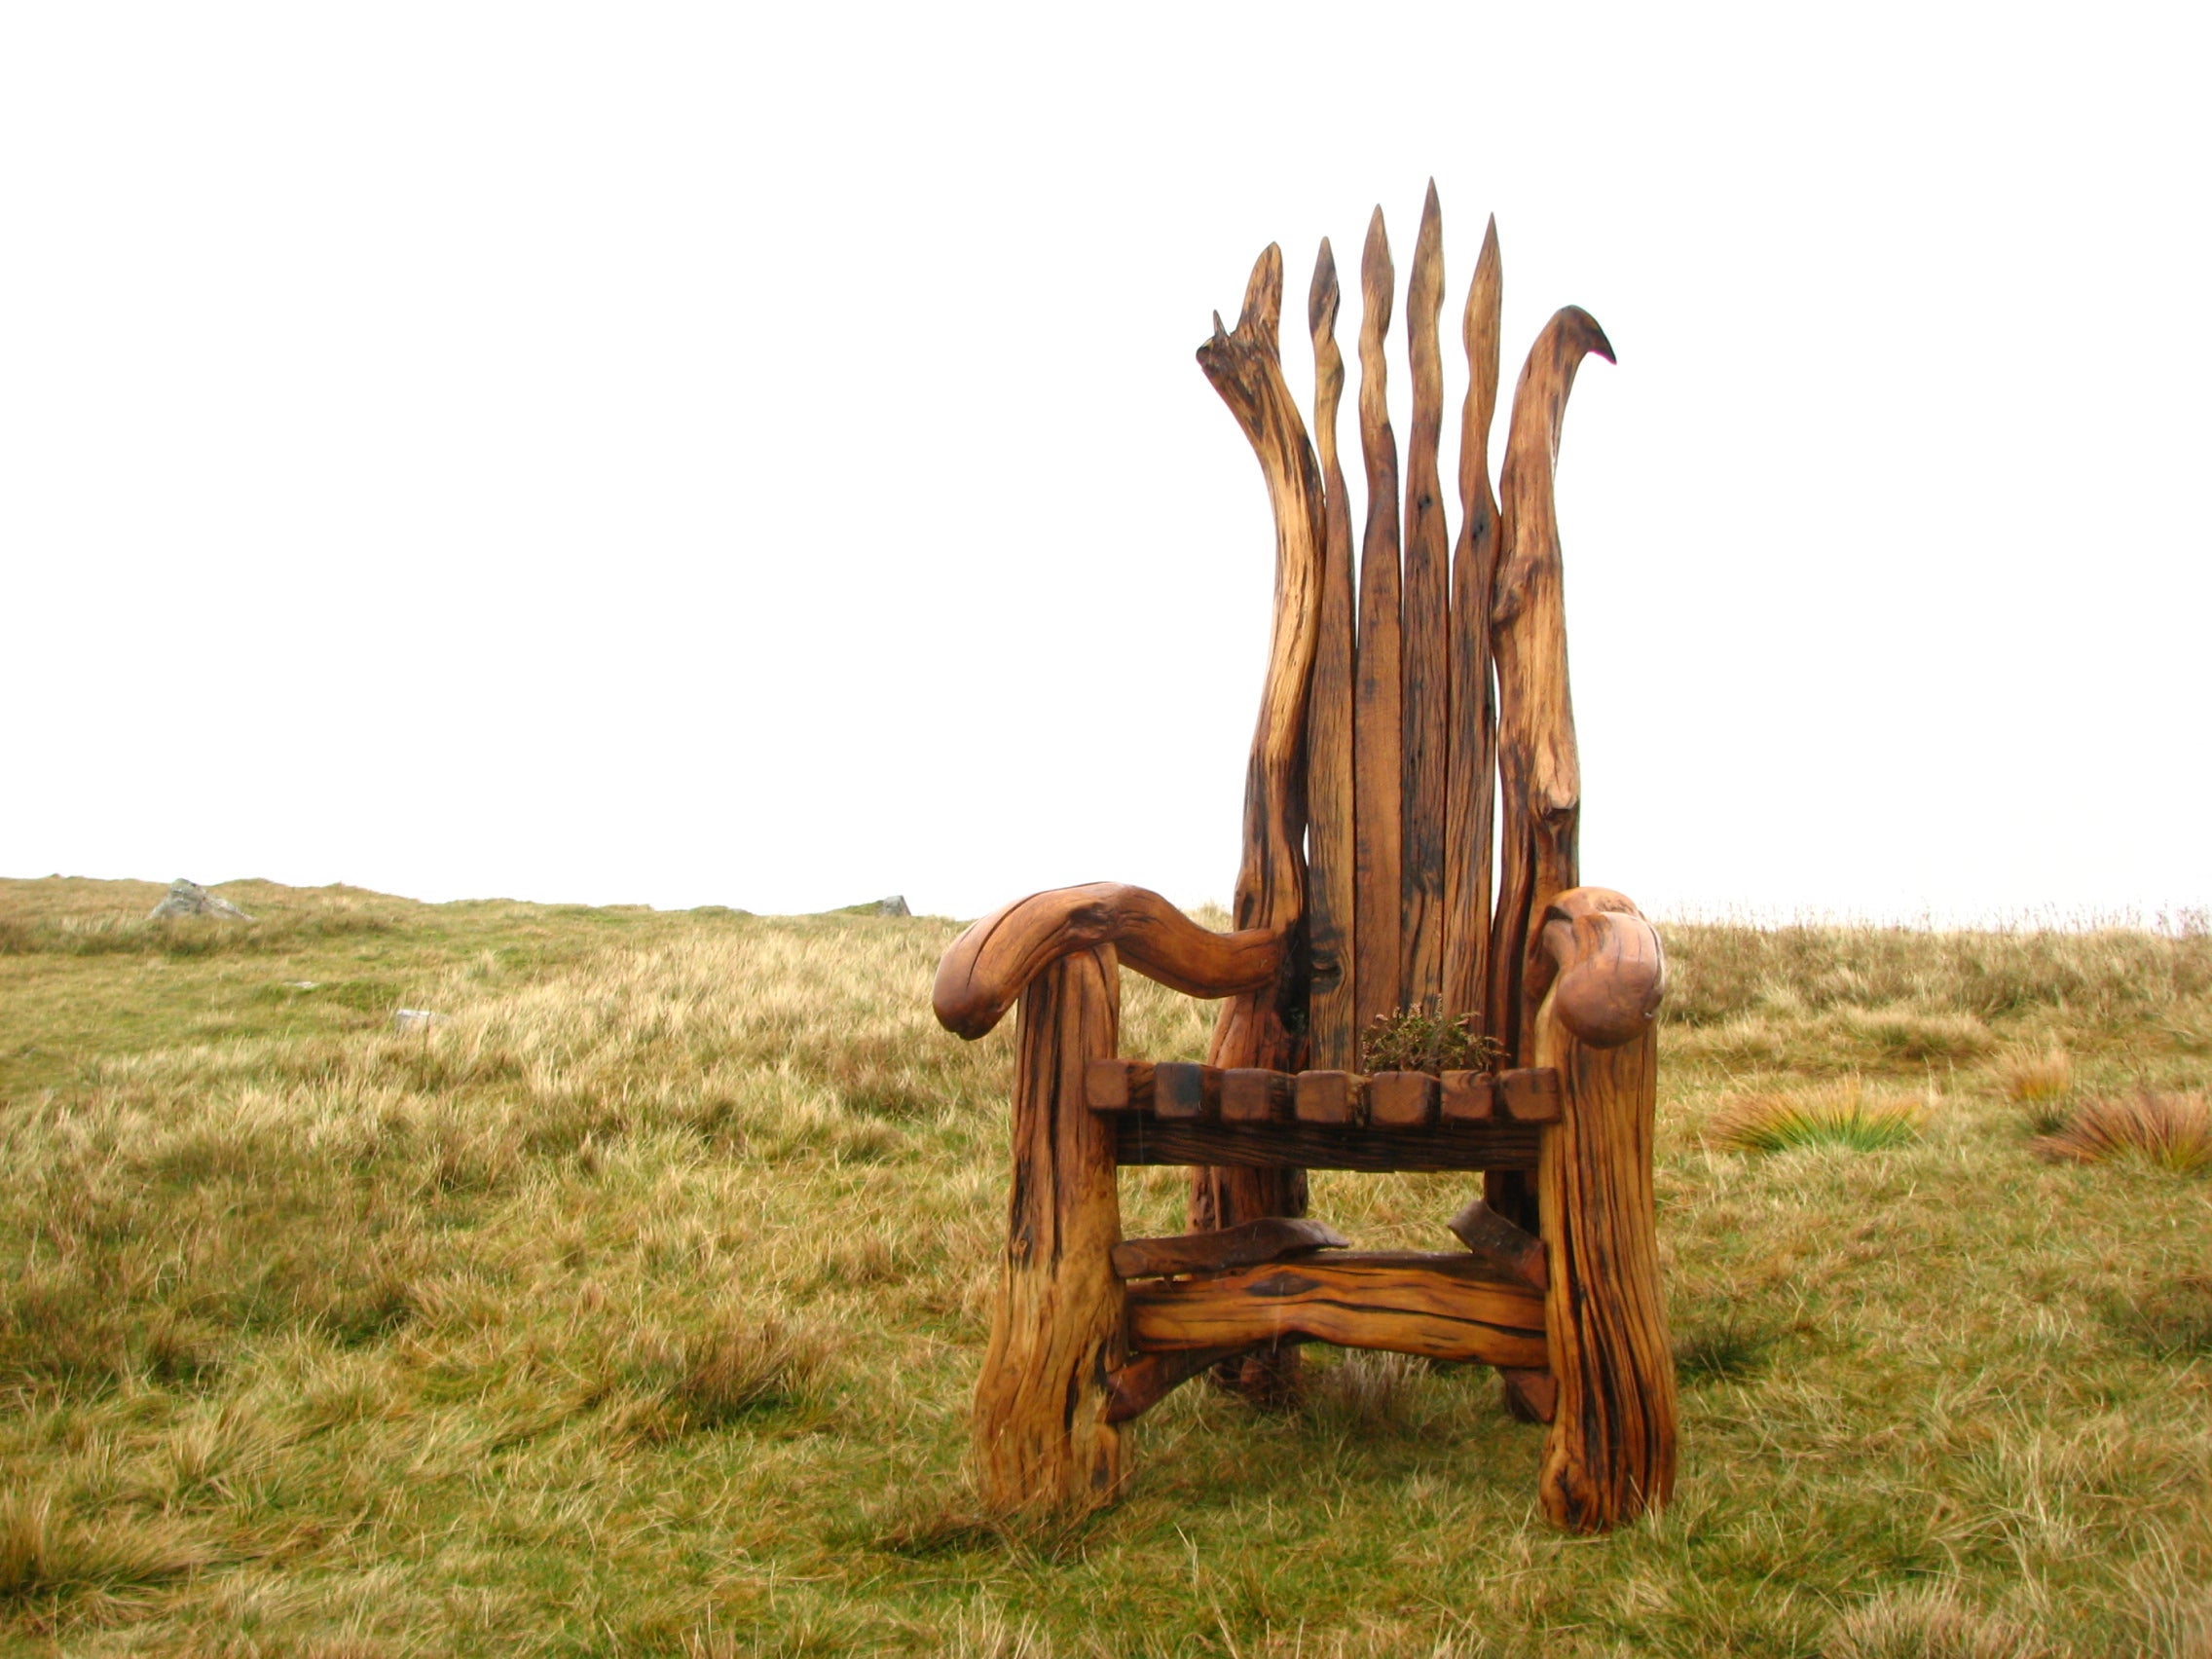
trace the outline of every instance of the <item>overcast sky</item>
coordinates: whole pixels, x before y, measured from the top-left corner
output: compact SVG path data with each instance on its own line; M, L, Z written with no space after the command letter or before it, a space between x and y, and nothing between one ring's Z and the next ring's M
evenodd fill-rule
M2206 16L2204 7L897 8L467 6L13 6L0 15L0 873L344 881L406 894L810 910L902 891L918 909L968 915L1037 887L1117 878L1193 902L1229 893L1268 619L1272 543L1259 470L1191 355L1270 240L1282 244L1296 314L1321 235L1348 271L1378 201L1406 270L1425 181L1440 187L1453 320L1490 211L1501 229L1508 386L1541 319L1569 301L1601 318L1621 359L1584 369L1567 417L1559 492L1585 783L1584 873L1658 908L1958 915L2148 910L2212 900L2208 712ZM1464 368L1447 354L1449 480ZM1285 367L1304 397L1311 360L1294 324Z

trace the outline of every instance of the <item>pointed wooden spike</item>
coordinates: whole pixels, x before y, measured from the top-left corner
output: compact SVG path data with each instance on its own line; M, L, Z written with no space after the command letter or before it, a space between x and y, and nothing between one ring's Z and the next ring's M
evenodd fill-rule
M1458 473L1461 521L1453 559L1451 726L1446 819L1444 1011L1487 1017L1495 780L1496 699L1490 635L1491 600L1498 548L1497 509L1490 479L1488 452L1498 380L1502 267L1493 215L1489 222L1462 315L1462 338L1470 375L1462 410Z
M1341 296L1333 251L1329 239L1324 236L1319 244L1309 293L1309 335L1317 340L1326 335L1333 345L1335 327Z
M1597 321L1578 307L1557 312L1535 341L1517 386L1500 481L1501 551L1491 610L1499 690L1500 873L1490 964L1491 1031L1517 1056L1527 1055L1535 1013L1523 994L1526 955L1536 920L1557 894L1578 885L1579 768L1567 671L1561 549L1554 494L1558 446L1567 403L1581 358L1594 351L1610 358L1611 349Z
M1439 467L1443 391L1438 327L1444 289L1441 209L1432 180L1427 193L1408 282L1407 332L1413 394L1413 422L1408 443L1404 520L1402 764L1403 777L1401 906L1402 1000L1409 1005L1431 1007L1442 992L1449 702L1449 532Z
M1356 969L1355 1009L1359 1027L1401 1006L1402 693L1398 473L1395 441L1388 418L1384 345L1393 310L1394 274L1381 206L1371 217L1362 258L1359 418L1367 489L1367 513L1361 550L1358 602L1359 629L1354 711L1357 833L1354 944Z
M1358 1022L1354 1000L1355 850L1352 726L1355 665L1354 606L1349 501L1338 449L1338 411L1346 374L1335 337L1340 292L1331 243L1322 239L1309 290L1309 313L1315 366L1314 423L1324 491L1324 531L1319 631L1309 706L1308 762L1309 866L1309 936L1311 969L1309 1002L1309 1064L1346 1070L1355 1064Z
M1250 275L1237 325L1238 334L1253 330L1271 351L1277 349L1279 340L1279 321L1282 298L1283 263L1279 245L1272 242L1258 258Z

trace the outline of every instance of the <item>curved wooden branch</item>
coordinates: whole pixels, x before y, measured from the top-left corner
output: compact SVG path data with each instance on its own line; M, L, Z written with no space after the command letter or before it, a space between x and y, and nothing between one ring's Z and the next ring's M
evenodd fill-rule
M1644 1034L1652 1026L1666 988L1667 973L1663 948L1654 929L1626 896L1604 888L1579 887L1556 896L1545 909L1527 970L1526 994L1540 1003L1549 994L1556 1016L1579 1041L1598 1049L1614 1049Z
M1267 677L1247 772L1243 859L1235 890L1235 916L1239 928L1289 927L1305 913L1304 753L1308 692L1317 635L1324 510L1320 472L1305 426L1280 368L1278 337L1282 291L1280 248L1271 243L1254 265L1236 329L1224 334L1217 313L1215 335L1198 349L1198 363L1251 441L1265 478L1274 520L1276 545L1274 606Z
M1198 364L1250 441L1265 478L1275 523L1275 622L1268 644L1268 676L1244 784L1244 859L1236 874L1235 925L1298 939L1306 918L1306 721L1320 622L1325 508L1320 467L1283 373L1277 334L1282 313L1282 249L1271 245L1254 264L1235 334L1224 334L1217 315L1213 338L1198 348ZM1214 1065L1286 1069L1297 1064L1306 1014L1307 951L1284 948L1272 982L1225 1002L1205 1058ZM1304 1171L1209 1168L1193 1171L1190 1213L1193 1227L1228 1227L1265 1215L1301 1215L1307 1206ZM1287 1350L1243 1364L1244 1387L1260 1395L1287 1393L1295 1384L1296 1353Z
M1591 351L1612 361L1612 349L1593 316L1569 306L1555 313L1534 343L1517 387L1501 481L1502 546L1492 615L1500 695L1499 762L1502 798L1499 887L1491 956L1491 1030L1516 1054L1525 1053L1537 1004L1521 986L1530 932L1554 895L1578 884L1579 770L1567 672L1561 554L1554 492L1558 448L1566 405L1580 360Z
M933 1009L943 1027L971 1041L992 1030L1033 978L1056 960L1100 944L1115 944L1123 963L1185 994L1215 999L1272 983L1284 952L1284 930L1258 928L1221 935L1202 928L1155 892L1123 884L1095 883L1036 894L1008 905L967 928L941 957L933 991Z

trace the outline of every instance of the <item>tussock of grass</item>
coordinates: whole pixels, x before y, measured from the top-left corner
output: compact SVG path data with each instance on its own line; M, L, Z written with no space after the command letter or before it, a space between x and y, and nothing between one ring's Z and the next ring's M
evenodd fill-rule
M2107 1306L2106 1318L2120 1333L2160 1359L2175 1360L2212 1356L2212 1273L2186 1273L2143 1289L2131 1297L2114 1299Z
M2131 1092L2084 1101L2057 1129L2035 1142L2038 1153L2050 1161L2096 1162L2119 1159L2135 1159L2175 1173L2197 1174L2212 1170L2212 1097L2200 1090L2186 1092L2139 1088Z
M1678 1380L1687 1386L1709 1382L1730 1382L1748 1379L1764 1369L1782 1333L1733 1310L1677 1332L1673 1347Z
M1965 1604L1949 1587L1934 1591L1888 1592L1839 1619L1821 1650L1822 1659L2046 1659L2053 1650L2027 1626L2001 1615L1976 1610Z
M1810 1146L1834 1145L1861 1151L1873 1151L1902 1145L1918 1137L1929 1116L1926 1101L1909 1095L1870 1093L1862 1082L1852 1078L1804 1090L1739 1095L1726 1101L1711 1122L1710 1134L1720 1145L1743 1151L1773 1153Z
M819 1402L833 1375L839 1344L833 1333L818 1325L790 1323L773 1315L761 1317L731 1310L717 1317L706 1328L689 1334L671 1351L653 1361L650 1368L667 1376L659 1393L665 1410L655 1426L660 1432L695 1432L720 1428L753 1413Z
M1432 1369L1420 1358L1398 1353L1346 1350L1332 1363L1316 1363L1302 1408L1308 1424L1325 1436L1348 1435L1365 1438L1405 1432L1416 1425L1434 1399L1423 1387Z
M2065 1104L2075 1088L2075 1066L2071 1055L2061 1047L2051 1046L2038 1052L2018 1052L2000 1063L1997 1077L2007 1098L2025 1109L2029 1125L2038 1135L2049 1135L2065 1122Z
M2071 1055L2062 1048L2053 1046L2039 1052L2018 1054L2004 1061L1998 1075L2007 1099L2028 1106L2043 1106L2062 1100L2074 1090L2075 1069Z
M2212 1002L2204 938L1674 929L1655 1175L1662 1265L1682 1379L1682 1484L1667 1516L1600 1541L1561 1537L1533 1516L1541 1429L1509 1419L1488 1370L1313 1350L1305 1401L1268 1414L1196 1382L1145 1418L1126 1501L1080 1523L984 1515L963 1480L966 1419L1005 1231L1011 1028L968 1046L934 1027L927 996L947 922L408 902L238 883L261 942L174 952L134 927L161 885L0 881L0 918L58 946L0 955L0 1649L351 1659L407 1653L1247 1655L1812 1655L1843 1641L1943 1653L2014 1618L2068 1659L2186 1647L2212 1564L2205 1378L2212 1224L2200 1185L2031 1157L2007 1067L2058 1048L2072 1058L2076 1099L2205 1088ZM1729 1157L1709 1126L1729 1096L1922 1098L1936 1079L1942 1112L1879 1157ZM1312 1209L1369 1248L1452 1248L1440 1223L1467 1198L1465 1176L1314 1173ZM1198 1059L1214 1011L1124 976L1123 1052ZM1126 1232L1178 1229L1187 1178L1169 1168L1123 1172ZM437 1009L437 1025L397 1034L391 1007ZM75 948L104 917L131 948ZM1946 1584L1954 1618L1915 1598Z
M186 1575L217 1559L217 1551L183 1525L164 1517L112 1517L101 1523L74 1518L53 1493L25 1487L0 1491L0 1608L9 1603L94 1592L117 1593L144 1589Z

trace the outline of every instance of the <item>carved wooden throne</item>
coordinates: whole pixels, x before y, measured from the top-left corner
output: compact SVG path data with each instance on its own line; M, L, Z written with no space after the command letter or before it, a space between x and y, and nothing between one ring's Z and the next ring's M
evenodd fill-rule
M977 1465L987 1497L1008 1508L1102 1503L1124 1480L1126 1423L1183 1381L1210 1368L1259 1396L1295 1388L1298 1343L1316 1341L1495 1365L1515 1416L1549 1423L1538 1476L1541 1509L1557 1525L1602 1530L1666 1501L1675 1466L1675 1383L1657 1277L1651 1177L1656 1010L1666 977L1658 938L1627 898L1578 883L1579 775L1568 690L1553 478L1565 403L1581 357L1612 351L1588 313L1562 309L1536 338L1516 391L1497 496L1489 482L1488 438L1497 389L1500 265L1493 222L1462 313L1470 378L1461 423L1455 545L1440 484L1442 220L1430 187L1406 297L1414 411L1403 496L1383 387L1394 276L1379 208L1362 253L1359 422L1368 500L1355 600L1349 513L1336 439L1343 376L1334 255L1323 240L1309 290L1317 455L1278 362L1283 260L1272 245L1256 262L1235 332L1215 328L1197 359L1257 451L1274 516L1276 554L1272 644L1248 775L1234 933L1207 932L1148 890L1103 883L1034 895L978 921L942 957L933 998L941 1023L973 1040L1019 1001L1010 1234L976 1409ZM1483 1194L1450 1224L1467 1247L1443 1253L1359 1252L1304 1212L1309 1169L1483 1171ZM1359 1036L1381 1014L1424 1006L1475 1015L1503 1055L1489 1071L1359 1073ZM1205 1066L1118 1056L1119 967L1201 998L1225 998ZM1190 1233L1170 1239L1121 1238L1116 1168L1157 1162L1191 1166Z

